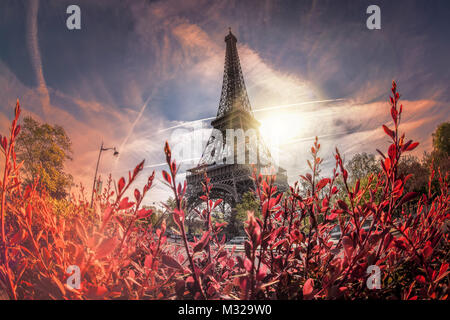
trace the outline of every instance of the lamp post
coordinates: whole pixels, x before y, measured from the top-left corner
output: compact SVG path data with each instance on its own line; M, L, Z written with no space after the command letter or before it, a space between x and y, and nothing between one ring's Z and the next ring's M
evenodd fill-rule
M91 199L90 207L92 208L93 204L93 200L95 189L95 185L96 183L98 170L100 158L103 151L114 150L113 156L118 156L119 152L117 151L115 147L111 148L104 148L103 144L103 140L100 148L97 162L96 167L93 185Z

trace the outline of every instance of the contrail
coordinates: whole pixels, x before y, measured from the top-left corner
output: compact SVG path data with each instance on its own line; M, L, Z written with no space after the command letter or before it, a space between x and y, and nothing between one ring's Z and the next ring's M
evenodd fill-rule
M326 138L335 137L335 136L352 134L364 132L369 132L374 130L359 130L357 131L345 131L327 134L317 136L319 139ZM289 140L282 144L282 145L286 145L301 142L314 140L316 136L310 136L311 137L306 137L302 138L294 139Z
M159 167L167 165L167 163L165 162L161 163L148 165L145 165L144 168L145 169ZM186 162L198 160L201 158L199 157L196 158L186 159L179 161L177 161L177 164L182 164L180 163ZM127 171L129 170L125 170L123 172ZM120 172L122 172L121 170Z
M31 59L32 65L36 74L36 77L38 85L38 90L40 97L44 115L44 119L49 111L50 102L50 98L48 90L43 73L42 61L41 58L38 40L38 26L37 21L39 5L39 0L30 0L30 6L28 12L27 22L28 26L28 43Z
M134 128L142 116L142 115L146 108L150 100L153 95L153 92L151 93L147 99L141 108L141 109L138 115L135 120L132 124L125 138L119 147L119 151L122 151L123 148L128 141L134 129ZM114 169L115 169L120 158L121 152L120 152L114 164Z
M337 99L333 99L321 100L302 102L290 104L282 105L267 107L263 107L256 109L253 110L253 112L259 112L278 109L289 108L297 106L310 104L317 103L321 103L334 102L347 100L343 98L339 98ZM206 121L215 119L215 117L207 117L209 118L205 118L191 121L159 130L159 131L156 132L159 133L171 130L176 128L183 127L187 126L194 123Z
M264 111L277 109L288 108L301 105L305 105L315 103L321 103L332 102L343 101L347 99L341 98L337 98L339 99L334 99L320 100L303 102L290 104L276 106L268 107L263 107L258 109L254 109L253 112L259 112Z
M205 118L191 121L183 123L183 124L178 125L162 129L156 132L159 133L180 127L184 127L190 124L197 123L197 122L201 122L209 120L212 120L216 118L214 117L207 117L209 118Z
M307 141L314 140L316 136L310 136L311 137L306 137L302 138L294 139L289 140L282 144L284 144L284 145L301 142ZM354 131L348 131L346 132L340 132L328 134L320 135L317 136L319 139L324 138L335 137L333 136L344 135L353 133L357 133Z
M155 167L164 166L168 164L165 162L164 163L149 165L144 166L144 168L151 168ZM184 159L178 162L177 160L178 165L179 164L185 162L193 161L198 160L201 158L199 157L196 158Z

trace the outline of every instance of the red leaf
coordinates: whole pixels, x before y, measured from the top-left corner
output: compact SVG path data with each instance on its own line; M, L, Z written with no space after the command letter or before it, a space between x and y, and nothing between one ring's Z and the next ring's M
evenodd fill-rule
M136 177L137 174L142 170L144 166L144 161L146 160L142 160L141 163L138 164L135 168L133 172L133 178Z
M416 196L417 198L418 193L416 192L410 192L408 193L400 200L399 205L403 205L402 204L411 200L415 198Z
M287 241L289 240L285 238L280 240L279 241L272 245L272 249L276 249L277 248L285 243L289 242Z
M171 158L171 150L167 141L165 143L164 151L166 155L167 162L169 162Z
M353 242L349 236L345 236L342 238L342 242L347 258L349 258L352 256L354 248L353 247Z
M311 297L314 287L313 288L314 284L313 279L309 278L305 283L303 287L303 295L305 299L310 299L313 297Z
M348 207L346 203L342 200L339 199L337 202L339 207L344 210L347 211L348 211Z
M119 194L121 193L125 185L125 179L122 177L121 177L118 183L118 188Z
M175 284L175 290L178 296L183 296L185 289L185 281L183 280L177 280Z
M65 295L66 291L63 285L59 279L54 275L52 275L52 279L58 287L62 295Z
M396 159L397 151L395 144L391 144L389 147L388 152L388 156L392 159Z
M235 279L239 280L238 281L238 285L239 285L242 292L246 292L247 290L248 285L248 281L246 277L240 277Z
M338 192L338 188L335 186L333 186L332 190L332 194L336 194Z
M433 248L429 245L427 244L423 250L423 255L425 259L427 259L431 256L433 252Z
M343 170L343 175L344 181L347 181L348 175L348 174L347 170Z
M18 125L15 129L13 134L15 138L16 136L17 138L18 133L19 134L21 126L20 128L20 125Z
M163 256L162 254L162 263L171 268L176 269L183 270L183 268L180 263L173 258L169 256L164 254Z
M103 214L103 223L106 223L111 217L113 212L111 206L112 205L108 205L108 206L105 210Z
M322 205L321 212L324 212L328 210L329 202L328 198L325 197L322 201Z
M393 237L391 233L387 233L385 236L384 241L384 245L383 249L386 250L391 243L393 239Z
M245 258L244 262L244 266L247 272L250 272L252 268L252 264L250 260L247 258Z
M135 188L134 195L137 202L140 200L141 196L140 192L137 188L136 190Z
M397 123L398 118L398 114L397 110L393 107L391 109L391 116L395 124L396 123Z
M202 250L204 250L203 249L209 241L209 239L210 231L206 232L205 232L202 237L196 244L193 249L194 252L198 252Z
M419 275L416 277L416 281L422 284L426 284L426 281L424 276L423 275Z
M413 142L415 143L411 143L406 149L406 151L411 151L415 149L419 144L419 142Z
M137 214L137 218L140 219L146 218L152 214L152 210L150 209L140 208L142 209L138 210Z
M213 208L217 207L218 205L222 203L223 199L219 199L215 201Z
M126 197L122 199L119 205L119 210L124 210L128 209L134 205L134 202L130 202L128 201L128 197Z
M386 170L386 171L390 170L391 166L391 162L390 158L386 158L384 161L384 167Z
M402 143L401 150L404 151L405 151L409 145L414 141L410 140L409 141L403 144Z
M115 248L118 242L116 237L112 237L112 238L104 240L103 240L99 246L96 251L98 260L99 259L101 259L109 255Z
M144 266L149 269L151 269L153 260L153 257L151 255L147 255L145 258L144 262Z
M267 267L265 264L261 264L260 267L260 268L256 277L258 281L261 281L266 277L268 268Z
M6 152L7 144L7 138L5 137L4 136L1 140L2 147Z
M30 203L29 203L26 208L26 216L28 224L31 225L32 219L32 207Z
M360 186L360 180L359 178L356 182L354 189L354 194L357 194L359 190Z
M21 112L19 100L18 98L16 102L15 113L15 117L17 120L20 115Z
M387 126L383 125L382 126L386 134L389 135L393 140L395 136L395 135L394 131L390 130Z
M171 184L171 178L169 174L164 170L162 171L163 177L167 182L167 183Z
M320 180L317 185L317 191L319 191L324 187L330 182L330 179L329 178L325 178L321 180Z
M447 271L449 267L449 263L444 263L446 264L442 264L440 268L439 273L437 277L434 281L437 282L439 281L446 276L449 272L447 272Z
M97 299L102 298L107 294L108 290L103 286L91 286L88 290L88 292L87 293L90 298Z
M334 220L338 215L336 214L338 213L330 213L330 214L326 216L326 219L330 221Z
M171 165L171 172L174 173L175 173L177 168L176 163L176 161L174 160Z

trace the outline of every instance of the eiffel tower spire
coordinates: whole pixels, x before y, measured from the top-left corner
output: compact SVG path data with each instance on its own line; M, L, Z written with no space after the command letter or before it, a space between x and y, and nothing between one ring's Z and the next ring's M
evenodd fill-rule
M269 150L265 146L259 133L259 129L260 123L254 118L246 89L236 44L238 39L233 35L230 28L228 33L225 38L226 48L222 90L216 119L210 123L217 132L220 131L222 139L213 133L208 141L201 158L198 166L211 165L230 160L230 156L235 158L233 163L236 163L236 157L239 150L247 153L252 152L257 155L257 163L260 163L261 157L265 164L273 163ZM226 141L227 129L231 129L236 130L241 129L246 132L251 128L257 136L257 143L251 144L247 143L231 146L227 145Z
M251 108L245 85L236 44L238 39L233 34L230 27L229 32L225 37L226 47L225 63L222 90L217 117L221 117L233 110L240 109L251 113Z

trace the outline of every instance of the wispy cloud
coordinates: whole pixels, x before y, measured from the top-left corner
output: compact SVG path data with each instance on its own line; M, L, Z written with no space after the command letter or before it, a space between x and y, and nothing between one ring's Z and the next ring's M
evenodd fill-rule
M43 70L40 51L39 47L38 34L38 24L37 22L39 6L39 0L30 0L30 4L28 8L27 16L28 36L28 44L30 52L31 59L38 85L38 90L41 100L43 114L44 119L49 112L50 101L50 97L45 80Z

